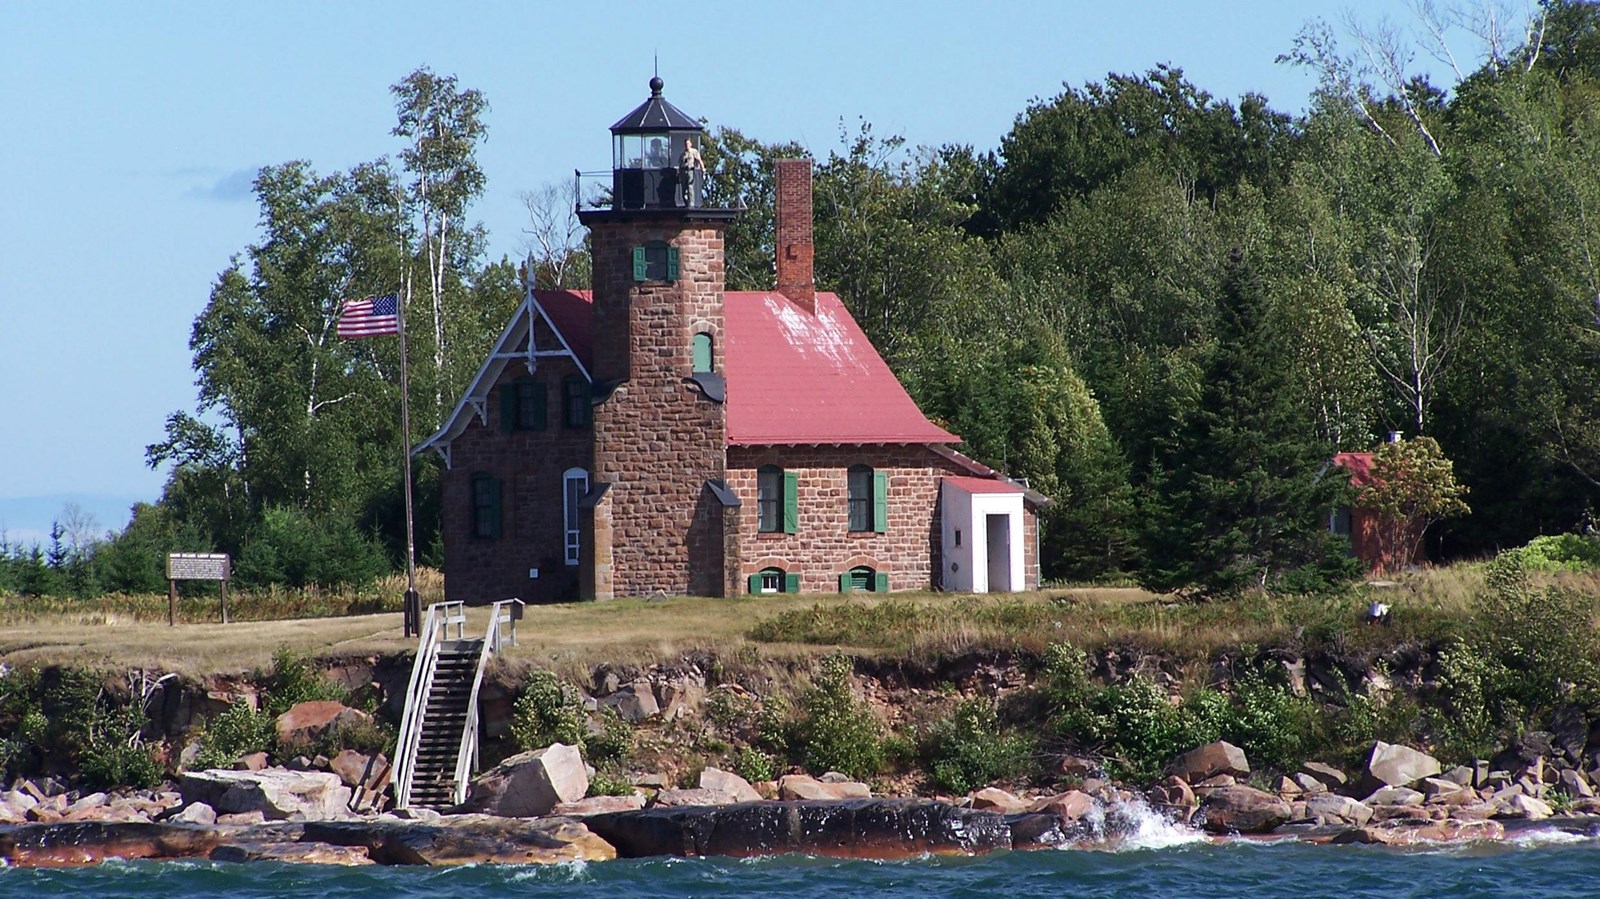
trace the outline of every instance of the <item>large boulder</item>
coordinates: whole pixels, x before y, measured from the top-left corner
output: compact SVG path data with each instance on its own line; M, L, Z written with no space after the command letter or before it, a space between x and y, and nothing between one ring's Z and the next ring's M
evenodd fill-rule
M1251 771L1244 750L1225 741L1217 741L1194 749L1176 758L1169 764L1168 773L1182 778L1189 783L1195 783L1219 775L1229 775L1236 778L1248 776Z
M180 773L179 784L184 804L203 802L222 815L259 813L265 820L336 820L350 817L351 790L342 784L338 775L326 772L294 771L271 769L259 771L210 770Z
M1265 833L1290 820L1292 813L1289 803L1274 794L1243 785L1220 786L1210 790L1201 802L1196 820L1207 831L1213 833Z
M659 855L748 857L792 853L851 858L899 859L931 853L977 853L1011 846L1011 833L1003 816L955 807L941 802L905 799L870 799L838 802L778 802L744 803L718 808L701 807L651 808L641 811L596 815L585 820L592 831L615 846L620 857L633 858Z
M1372 808L1352 798L1327 792L1315 794L1306 799L1306 808L1308 816L1319 818L1325 824L1347 824L1359 827L1368 823L1373 814Z
M275 728L279 745L286 747L300 747L309 746L335 730L370 723L371 719L367 713L346 706L336 701L309 701L296 704L276 719Z
M474 779L467 802L463 804L462 810L506 817L534 817L548 814L557 804L581 799L587 793L589 782L587 770L577 747L557 743L543 749L523 753L507 758L496 767Z
M751 784L738 774L711 767L702 770L699 780L699 787L727 797L730 801L726 803L719 802L714 804L730 804L736 802L760 801L763 797Z
M1094 798L1080 791L1072 790L1036 800L1026 811L1033 813L1042 813L1054 815L1062 819L1074 821L1082 818L1099 806Z
M1370 752L1365 772L1370 792L1384 785L1402 787L1408 786L1425 778L1437 776L1442 771L1438 759L1406 746L1377 741Z
M637 724L659 715L661 710L649 681L640 680L623 686L609 695L602 698L600 702L614 709L622 718L630 723Z
M1392 846L1404 846L1450 842L1500 840L1505 837L1505 827L1498 822L1489 820L1463 820L1448 819L1436 822L1418 823L1407 820L1353 829L1337 834L1330 842L1337 844L1378 844Z
M970 796L970 807L977 810L998 812L1004 814L1012 814L1028 811L1031 804L1028 800L1021 799L1009 792L995 787L989 787L973 792Z
M581 823L565 818L518 820L485 815L452 815L427 823L377 822L330 822L307 825L303 839L341 846L364 847L371 858L381 864L448 866L485 863L504 864L528 864L606 860L617 857L615 850Z
M870 789L866 784L855 782L823 782L806 775L786 775L778 781L779 798L783 800L830 800L863 799L872 797Z

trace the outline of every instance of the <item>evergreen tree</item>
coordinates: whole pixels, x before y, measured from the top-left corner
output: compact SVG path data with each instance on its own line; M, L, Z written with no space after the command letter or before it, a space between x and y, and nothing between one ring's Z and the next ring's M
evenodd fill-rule
M1344 546L1325 531L1325 514L1338 500L1341 479L1323 476L1334 447L1309 436L1314 430L1281 389L1282 375L1262 365L1260 348L1271 338L1263 326L1268 303L1264 284L1240 251L1234 251L1226 265L1217 315L1217 338L1203 357L1203 381L1197 401L1164 445L1144 495L1146 559L1138 577L1148 588L1166 591L1191 586L1207 597L1275 586L1292 573L1291 586L1352 576L1356 569Z

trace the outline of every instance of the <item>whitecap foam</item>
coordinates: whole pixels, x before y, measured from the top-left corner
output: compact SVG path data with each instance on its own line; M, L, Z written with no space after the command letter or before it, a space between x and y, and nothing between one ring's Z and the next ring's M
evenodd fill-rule
M1154 809L1141 797L1135 795L1127 799L1118 800L1106 805L1098 800L1081 819L1099 843L1090 848L1119 852L1172 848L1210 842L1209 838L1197 830L1178 823L1166 815Z
M1553 828L1537 828L1523 831L1507 837L1506 842L1520 848L1533 848L1545 846L1591 842L1596 841L1596 837Z

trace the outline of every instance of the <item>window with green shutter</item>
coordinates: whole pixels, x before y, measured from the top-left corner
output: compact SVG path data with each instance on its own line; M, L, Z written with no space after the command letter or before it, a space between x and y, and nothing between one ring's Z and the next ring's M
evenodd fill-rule
M778 533L782 531L783 513L784 472L780 467L768 465L757 470L757 499L758 531L762 533Z
M750 594L798 593L798 574L788 573L778 567L769 567L749 576L748 583Z
M883 472L875 472L873 476L873 530L878 533L886 533L888 517L887 510L887 493L888 487L887 474Z
M544 383L532 377L524 376L500 387L500 399L501 426L504 431L527 430L543 430L546 426L546 391Z
M873 568L866 566L857 566L839 575L840 592L844 593L857 592L887 592L887 574L876 572Z
M472 536L479 538L493 539L501 536L501 485L499 480L485 472L477 472L471 478L472 524Z
M798 475L794 472L784 472L783 479L783 532L787 534L796 534L798 529Z
M652 241L631 250L633 280L637 282L652 281L676 281L679 277L679 250L663 241Z

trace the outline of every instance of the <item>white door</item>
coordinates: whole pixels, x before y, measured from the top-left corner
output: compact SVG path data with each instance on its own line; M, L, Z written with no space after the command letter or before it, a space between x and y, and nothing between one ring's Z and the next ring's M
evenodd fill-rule
M1009 592L1014 589L1011 580L1011 563L1010 516L1006 514L986 514L986 544L988 584L988 592Z

